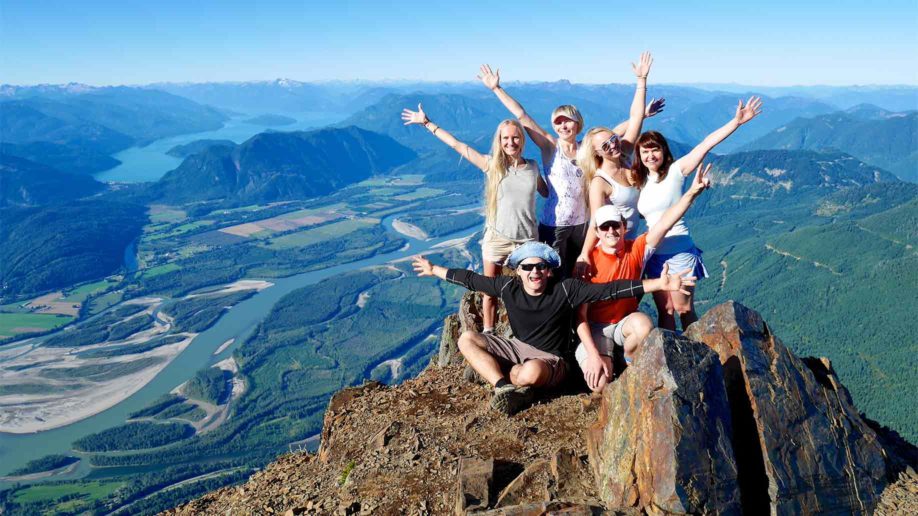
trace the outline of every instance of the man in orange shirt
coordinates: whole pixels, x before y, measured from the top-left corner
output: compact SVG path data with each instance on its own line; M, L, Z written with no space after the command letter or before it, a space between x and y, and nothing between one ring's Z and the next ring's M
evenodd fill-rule
M709 165L704 170L700 164L691 186L678 202L667 210L656 225L633 241L624 239L626 229L624 217L614 205L601 206L596 212L593 223L599 239L599 245L591 250L591 280L595 283L604 283L615 280L640 280L644 268L655 247L672 227L679 221L702 191L710 186ZM577 332L582 342L576 349L575 356L584 374L584 378L592 391L600 392L611 378L613 345L623 346L626 363L630 362L636 354L640 344L654 327L650 318L638 310L639 298L626 298L581 305ZM689 269L678 274L692 273Z

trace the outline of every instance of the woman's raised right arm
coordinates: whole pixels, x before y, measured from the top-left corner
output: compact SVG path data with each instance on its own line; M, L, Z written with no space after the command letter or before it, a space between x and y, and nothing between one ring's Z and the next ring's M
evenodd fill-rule
M496 95L501 102L521 123L533 141L545 153L553 153L555 150L555 138L542 128L525 110L522 105L507 93L500 85L500 80L499 69L495 72L492 71L489 65L485 64L480 66L480 73L477 77L482 83Z
M594 219L596 210L605 204L605 200L608 194L604 190L605 181L598 177L593 179L589 187L589 199L590 217L587 223L588 225L587 232L582 250L576 261L574 268L574 277L580 278L585 280L589 277L591 268L591 260L590 253L596 245L598 241L598 236L596 233Z
M430 121L419 102L417 112L404 108L401 117L405 125L417 124L422 125L435 136L484 172L487 172L488 162L488 158L466 144L460 141L438 125Z

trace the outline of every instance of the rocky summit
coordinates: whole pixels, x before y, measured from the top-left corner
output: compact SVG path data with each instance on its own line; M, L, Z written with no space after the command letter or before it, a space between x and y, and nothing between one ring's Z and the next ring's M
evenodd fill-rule
M504 515L575 514L918 514L918 449L889 430L866 419L858 412L827 359L798 358L776 337L758 313L732 301L713 308L682 336L655 329L644 343L640 356L599 395L582 394L572 385L509 418L488 409L490 387L466 380L454 345L461 332L479 325L477 297L468 293L457 314L446 319L439 357L417 378L389 388L377 382L343 390L333 397L326 412L319 452L286 454L239 486L221 489L173 510L168 514L481 514Z

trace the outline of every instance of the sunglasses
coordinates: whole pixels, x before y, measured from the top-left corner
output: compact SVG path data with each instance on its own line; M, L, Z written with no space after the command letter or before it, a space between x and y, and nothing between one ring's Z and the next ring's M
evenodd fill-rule
M598 226L599 229L603 231L615 230L619 230L622 226L620 222L614 221L609 221L603 223Z
M533 270L544 271L550 268L549 264L544 262L537 262L539 263L520 264L518 267L524 271L529 272Z
M605 153L611 153L614 148L618 148L620 144L620 138L617 134L613 133L612 136L602 143L600 149Z

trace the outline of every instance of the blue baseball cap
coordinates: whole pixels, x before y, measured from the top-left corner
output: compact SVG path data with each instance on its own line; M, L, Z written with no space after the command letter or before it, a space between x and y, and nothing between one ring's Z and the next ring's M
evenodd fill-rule
M513 251L508 258L507 265L512 269L517 268L520 263L526 259L535 257L540 258L544 261L549 264L551 268L559 268L561 264L561 260L559 255L554 249L545 243L534 241L530 241L523 244Z

